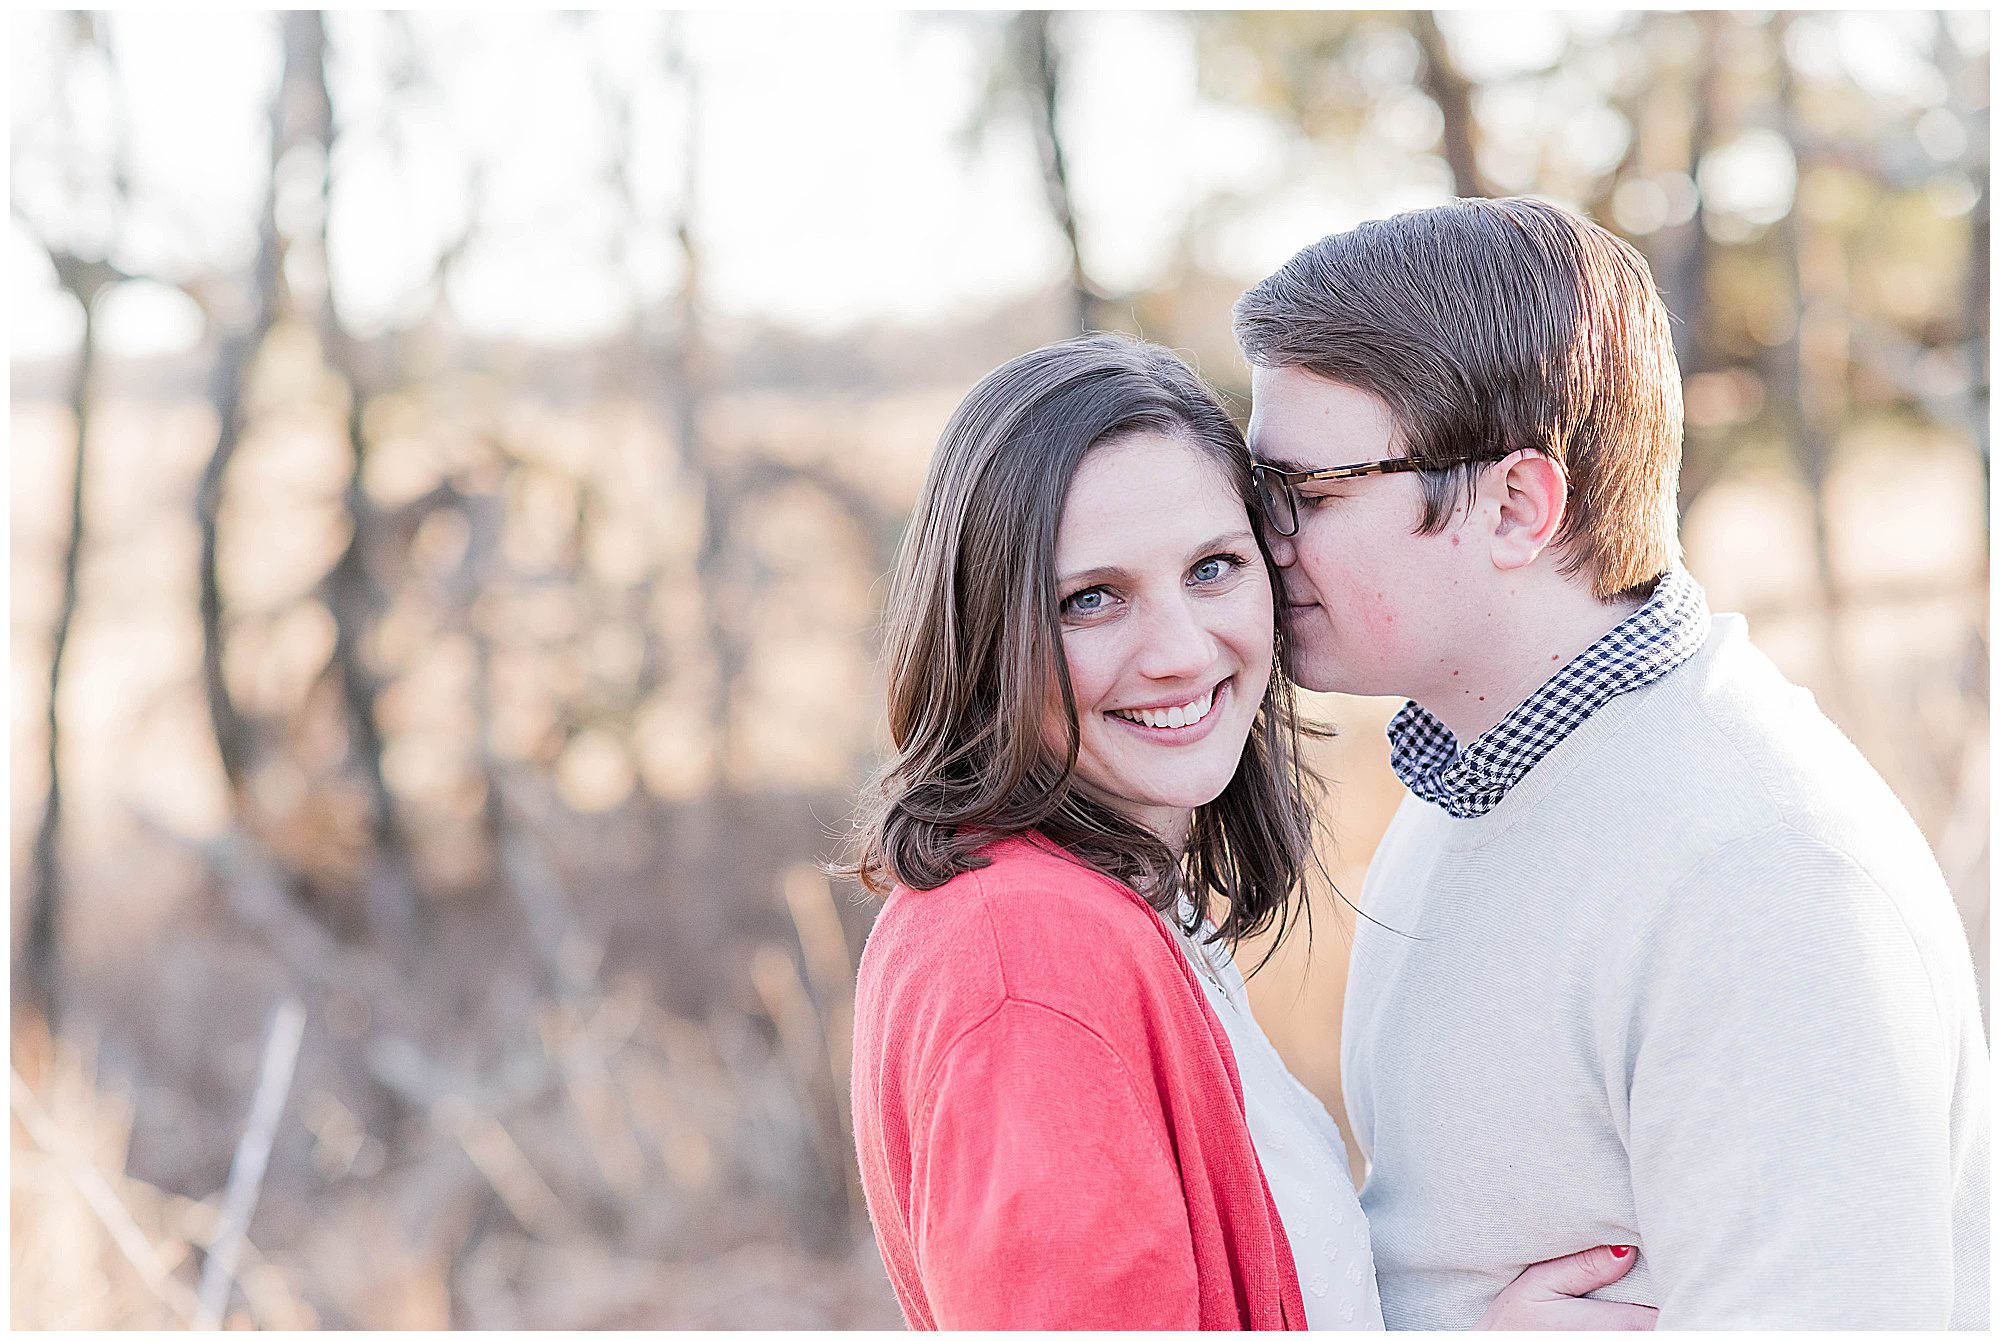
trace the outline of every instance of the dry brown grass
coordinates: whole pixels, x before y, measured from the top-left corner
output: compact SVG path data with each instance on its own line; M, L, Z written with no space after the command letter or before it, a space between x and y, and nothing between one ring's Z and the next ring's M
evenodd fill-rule
M764 935L747 937L747 990L700 1020L663 1008L659 986L608 953L609 972L570 989L510 1001L504 992L454 1013L443 1005L492 962L489 946L461 945L466 963L391 1000L320 995L227 1326L290 1327L893 1327L901 1322L865 1224L846 1122L846 1062L852 1015L853 915L812 867L794 864L774 883ZM134 1167L135 1114L150 1104L189 1114L203 1078L141 1062L141 1082L116 1081L76 1042L52 1043L33 1015L15 1020L13 1323L22 1328L185 1328L221 1201L220 1179L252 1079L236 1070L175 1162L158 1142L136 1162L162 1177L209 1181L199 1199L166 1189ZM217 996L231 985L196 956L181 961L183 1004L227 1034L255 1028L259 1014ZM206 960L269 955L247 937L216 934Z

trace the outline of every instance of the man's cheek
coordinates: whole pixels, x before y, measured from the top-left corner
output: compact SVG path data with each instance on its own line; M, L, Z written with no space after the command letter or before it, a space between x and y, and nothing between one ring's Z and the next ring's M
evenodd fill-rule
M1365 593L1356 613L1356 631L1369 646L1384 649L1399 646L1405 636L1404 617L1388 594L1381 591L1370 591Z

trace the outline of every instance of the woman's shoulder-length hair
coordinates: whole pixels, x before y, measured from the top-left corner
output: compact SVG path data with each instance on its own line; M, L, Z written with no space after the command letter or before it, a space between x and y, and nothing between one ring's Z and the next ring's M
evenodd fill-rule
M1312 850L1319 780L1302 759L1299 738L1325 729L1302 725L1274 637L1273 672L1236 773L1220 796L1195 811L1184 855L1077 787L1078 722L1061 640L1053 557L1065 499L1077 466L1092 447L1134 432L1175 435L1220 463L1244 503L1265 561L1270 562L1244 438L1212 393L1171 350L1121 336L1092 335L1031 351L989 373L966 395L944 430L898 554L885 631L891 753L860 799L846 871L880 894L895 884L928 890L985 863L979 850L997 838L1036 831L1079 860L1125 883L1170 917L1183 892L1193 908L1191 931L1219 897L1228 904L1217 930L1230 943L1274 926L1281 936L1295 911ZM1045 739L1045 705L1061 700L1067 748L1054 750Z

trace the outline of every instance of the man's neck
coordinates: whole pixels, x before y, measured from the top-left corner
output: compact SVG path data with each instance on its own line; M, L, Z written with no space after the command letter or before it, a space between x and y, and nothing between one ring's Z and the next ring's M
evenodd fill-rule
M1494 604L1489 636L1475 664L1462 668L1448 683L1416 698L1420 705L1444 723L1463 748L1502 720L1573 659L1640 608L1644 601L1633 599L1606 604L1595 599L1587 588L1565 580L1540 586L1531 595L1508 593Z

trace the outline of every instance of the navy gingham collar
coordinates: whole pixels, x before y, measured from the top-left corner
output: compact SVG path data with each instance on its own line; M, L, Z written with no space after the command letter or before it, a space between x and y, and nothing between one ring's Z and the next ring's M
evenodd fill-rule
M1706 639L1710 616L1703 589L1678 565L1662 575L1647 602L1567 664L1511 712L1461 751L1451 731L1435 716L1411 700L1388 723L1392 767L1409 791L1458 818L1476 818L1497 806L1511 788L1588 717L1612 698L1656 681L1688 659Z

